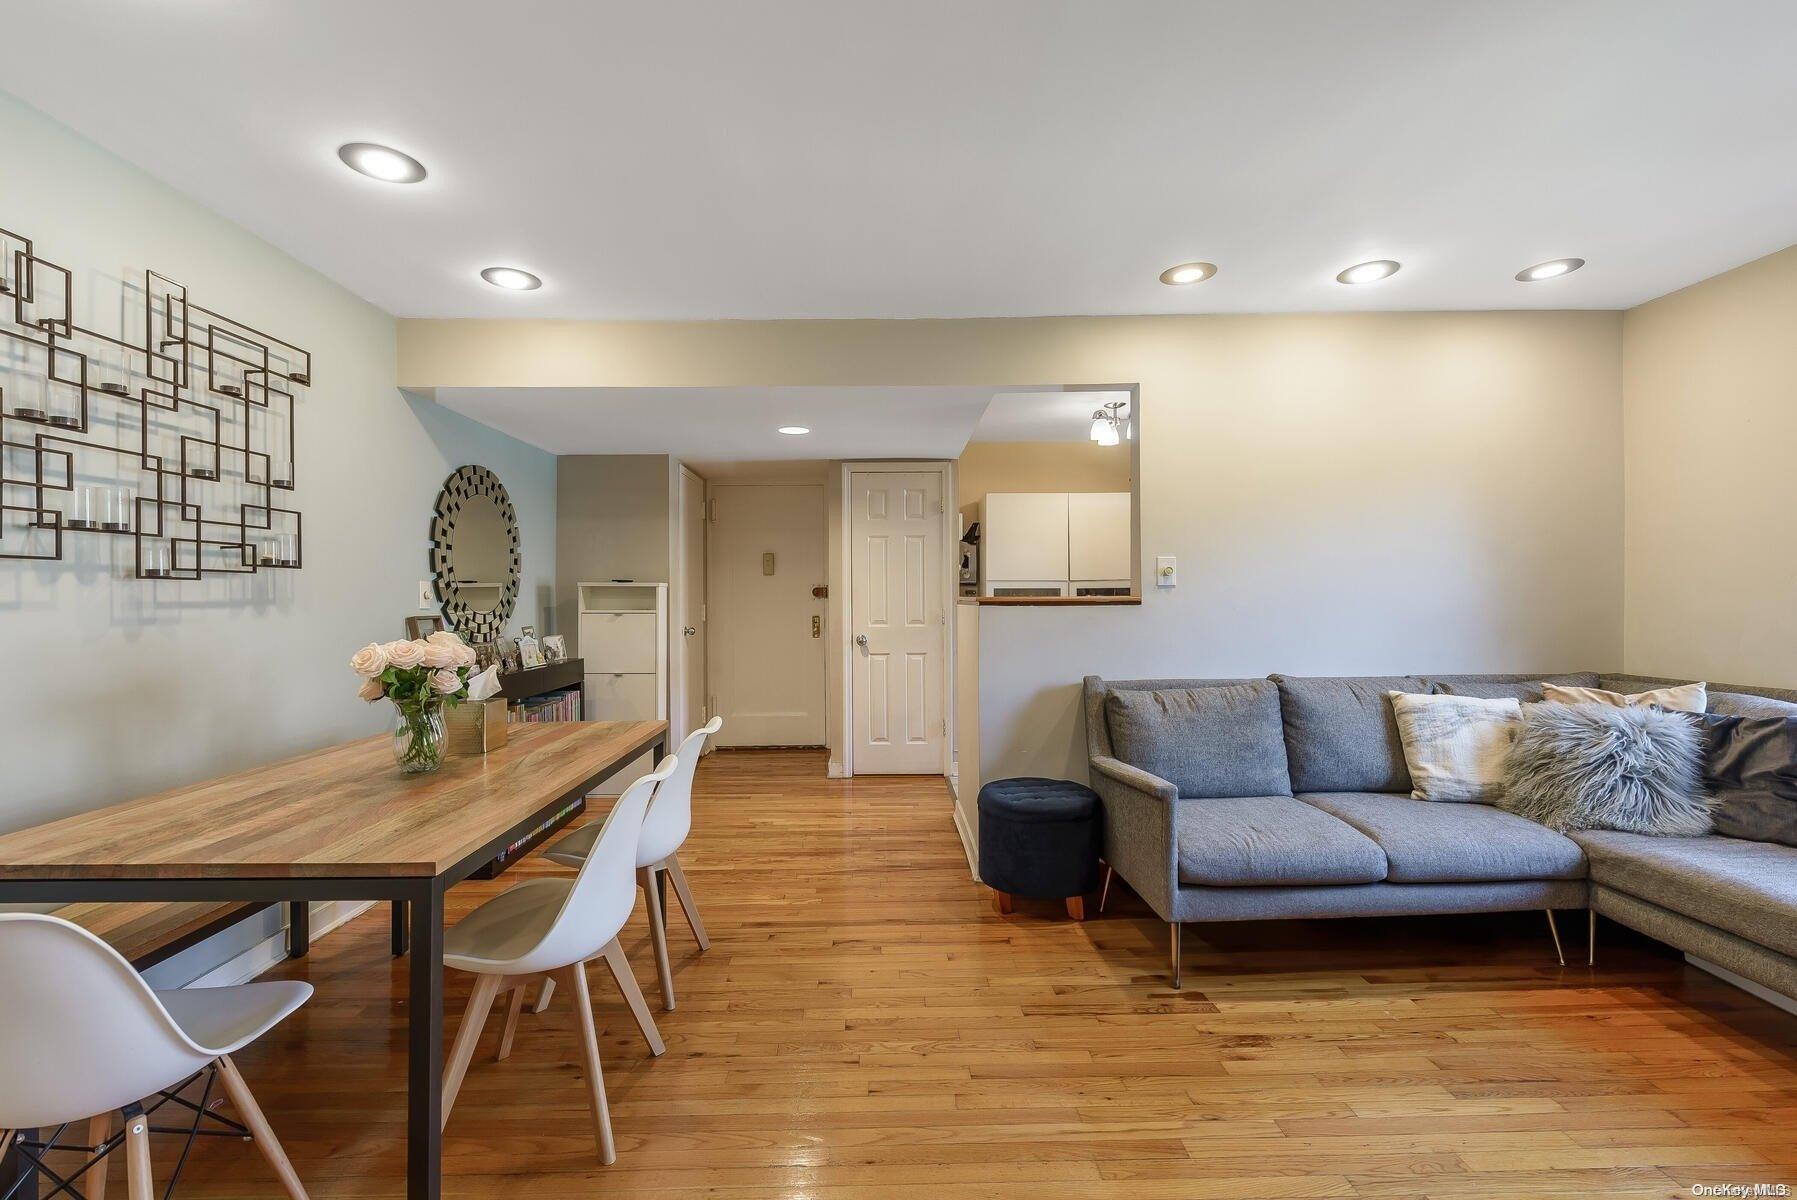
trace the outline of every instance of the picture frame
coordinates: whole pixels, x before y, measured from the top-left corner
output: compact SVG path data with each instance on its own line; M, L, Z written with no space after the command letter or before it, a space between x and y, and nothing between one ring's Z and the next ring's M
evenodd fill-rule
M445 627L444 619L439 615L409 615L404 620L407 638L411 640L422 640L432 633L442 631Z
M546 661L554 663L566 661L567 657L564 635L547 635L542 640L542 649Z
M517 647L521 664L523 669L529 669L545 665L545 658L536 637L526 633L517 640Z
M508 638L502 638L496 640L496 646L501 674L515 673L521 669L521 663L517 640Z

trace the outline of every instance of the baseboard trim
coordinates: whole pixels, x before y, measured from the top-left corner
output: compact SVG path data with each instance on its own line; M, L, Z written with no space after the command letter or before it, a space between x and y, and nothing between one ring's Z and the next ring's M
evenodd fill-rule
M827 778L838 779L849 777L842 762L835 760L830 760L827 764Z
M1686 952L1684 956L1687 963L1726 982L1775 1007L1797 1016L1797 1001L1785 996L1725 968Z
M963 847L972 877L978 881L978 871L977 836L967 825L963 808L957 800L953 807L953 822Z
M250 981L287 960L287 933L284 925L281 930L183 986L191 988L230 986ZM372 908L376 901L330 901L313 908L311 937L315 941Z

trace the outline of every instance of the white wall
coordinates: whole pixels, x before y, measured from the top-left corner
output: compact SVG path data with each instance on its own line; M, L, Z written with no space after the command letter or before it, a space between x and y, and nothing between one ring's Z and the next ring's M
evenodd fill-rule
M1797 246L1638 307L1625 315L1623 331L1626 512L1625 663L1631 672L1726 680L1774 687L1797 687L1797 637L1793 637L1793 613L1797 611L1797 558L1789 552L1790 534L1797 520L1797 473L1791 458L1797 443Z
M39 254L75 271L78 321L113 331L128 306L122 286L150 267L189 286L191 299L311 349L314 381L297 410L297 507L304 513L305 569L237 579L152 583L130 579L127 555L114 559L112 540L70 535L70 561L34 564L0 561L0 763L0 831L240 769L387 727L388 714L355 699L346 656L366 641L403 636L402 619L417 610L418 580L426 578L429 524L437 490L453 468L473 462L492 468L509 489L521 525L523 573L518 621L538 622L554 576L554 457L397 390L395 321L328 280L14 100L0 96L0 139L6 162L0 225L34 239Z

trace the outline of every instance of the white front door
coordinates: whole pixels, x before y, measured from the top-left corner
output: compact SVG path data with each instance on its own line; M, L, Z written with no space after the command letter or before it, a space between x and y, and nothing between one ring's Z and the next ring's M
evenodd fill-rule
M850 622L852 669L852 769L855 774L938 774L944 771L945 716L943 705L946 633L942 578L942 474L926 471L853 471L850 476Z
M825 493L821 484L712 485L715 516L710 531L709 649L714 713L725 719L715 743L721 746L821 746L825 743L824 600L813 593L827 581Z
M676 651L675 673L680 697L676 742L707 722L706 556L705 481L683 466L680 472L678 593L676 600L674 640Z

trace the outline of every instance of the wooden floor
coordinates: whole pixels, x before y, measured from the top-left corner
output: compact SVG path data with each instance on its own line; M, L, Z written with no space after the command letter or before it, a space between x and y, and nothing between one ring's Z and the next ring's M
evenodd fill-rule
M1797 1182L1797 1021L1687 968L1667 950L1606 924L1595 969L1556 966L1541 915L1188 927L1185 991L1166 987L1166 931L1131 894L1081 926L1054 905L1024 902L1002 919L969 876L941 779L826 780L818 753L720 752L700 767L694 837L683 857L714 941L702 957L675 917L679 1011L659 1016L669 1051L652 1061L604 971L592 972L620 1161L597 1165L567 1004L527 1020L510 1061L491 1061L501 1022L493 1021L446 1133L446 1194L459 1197L868 1198L951 1200L1026 1198L1689 1196L1692 1183ZM317 984L315 1001L238 1061L315 1197L403 1196L404 970L387 957L387 912L379 908L324 940L285 973ZM273 1196L274 1180L250 1146L222 1139L202 1144L186 1168L184 1196ZM641 906L623 941L652 1000L654 972ZM452 895L452 916L542 865L531 860L497 884L465 884ZM451 1033L467 989L451 976Z

